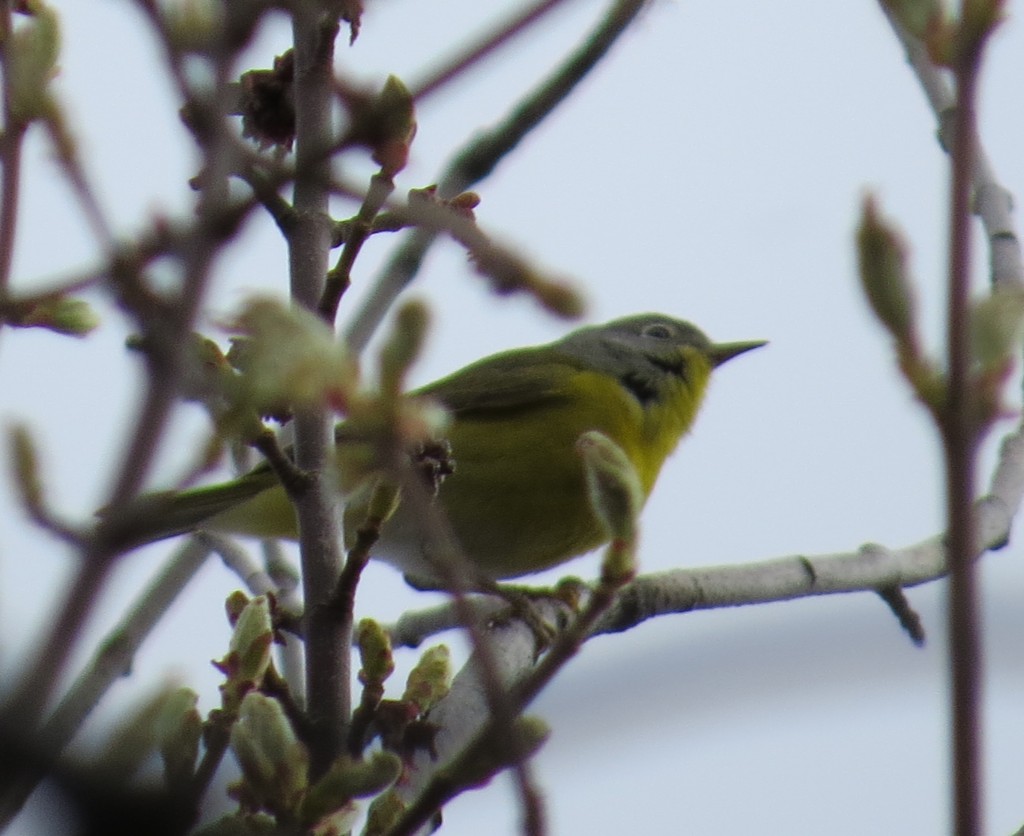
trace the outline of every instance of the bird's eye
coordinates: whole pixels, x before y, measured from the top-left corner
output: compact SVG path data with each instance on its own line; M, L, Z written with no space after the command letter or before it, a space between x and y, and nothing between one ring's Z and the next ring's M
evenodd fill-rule
M652 337L656 339L668 339L672 336L672 332L669 326L664 323L653 323L644 327L641 332L643 336Z

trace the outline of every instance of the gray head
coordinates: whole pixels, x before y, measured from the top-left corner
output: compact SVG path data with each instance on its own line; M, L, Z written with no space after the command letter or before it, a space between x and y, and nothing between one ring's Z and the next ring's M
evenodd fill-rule
M763 345L763 341L715 344L693 324L661 314L649 313L617 319L602 325L587 327L573 332L555 344L557 349L584 367L602 371L616 377L643 402L653 399L660 390L659 385L667 375L674 375L687 384L693 379L688 373L688 364L694 362L694 350L705 357L712 369L741 353Z

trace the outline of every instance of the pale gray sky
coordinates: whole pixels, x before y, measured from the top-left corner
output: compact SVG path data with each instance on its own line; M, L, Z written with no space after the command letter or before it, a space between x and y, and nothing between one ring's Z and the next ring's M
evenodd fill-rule
M589 293L591 322L650 309L693 320L717 340L770 339L772 345L721 370L693 434L668 464L644 515L644 571L855 549L868 540L899 547L931 535L941 527L941 465L934 431L895 373L886 340L859 299L851 238L860 197L870 187L907 231L933 346L942 336L946 170L926 105L880 12L871 2L714 3L658 1L579 91L480 187L479 222L553 271L576 277ZM592 642L534 708L554 730L537 762L555 834L598 833L935 834L948 829L942 584L909 592L929 631L927 649L914 649L878 599L859 595L674 617ZM129 2L54 0L66 26L61 93L104 205L127 236L152 212L187 213L195 159L151 40ZM85 518L105 493L116 447L138 393L139 369L123 348L126 323L95 295L106 322L82 343L25 330L0 336L0 421L28 420L42 446L51 498L69 515ZM466 137L494 120L597 19L605 4L578 0L423 106L410 167L400 176L400 190L432 183L444 160ZM986 753L988 833L1009 834L1024 823L1021 795L1024 551L1015 543L981 561L987 623ZM454 247L434 251L414 291L433 305L437 323L415 381L425 382L494 350L552 339L568 330L525 301L490 298ZM339 68L375 83L391 72L413 83L435 60L516 2L370 2L359 41L339 50ZM203 711L215 706L217 676L206 660L223 655L229 637L221 602L238 582L219 565L208 565L98 713L107 720L170 673L201 690ZM51 605L73 558L21 519L4 478L0 492L0 670L8 678ZM93 247L38 138L31 146L15 273L17 288L88 262ZM1024 192L1024 30L1017 1L992 45L983 76L982 139L1004 184L1020 199ZM223 316L255 289L285 292L287 257L272 223L252 221L218 269L212 309ZM447 834L515 834L518 818L507 782L499 781L450 805ZM394 571L374 566L362 586L358 613L388 619L431 598L407 592ZM96 636L160 563L166 543L127 558L95 625ZM162 477L172 479L189 444L202 436L199 416L186 412L163 456ZM287 46L289 32L282 18L253 46L251 66L264 66ZM381 236L358 262L354 301L392 242ZM39 804L20 832L46 833ZM596 561L584 558L570 570L592 577ZM977 287L984 288L984 252L977 251Z

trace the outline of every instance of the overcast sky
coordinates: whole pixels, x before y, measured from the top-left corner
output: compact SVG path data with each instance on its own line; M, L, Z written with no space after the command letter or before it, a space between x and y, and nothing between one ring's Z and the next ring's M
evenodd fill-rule
M941 346L947 172L932 116L881 13L872 2L717 3L659 0L572 98L480 187L479 221L488 230L586 289L592 323L639 311L660 311L694 321L717 340L769 339L771 346L731 363L717 375L695 430L667 465L643 517L643 571L853 550L868 541L898 548L937 533L942 526L942 472L935 432L896 374L887 340L859 297L851 237L861 196L870 188L907 232L932 347ZM535 707L554 732L537 760L555 833L935 834L949 829L942 583L909 592L929 632L926 650L914 649L877 597L865 594L673 617L591 643ZM196 160L156 47L130 2L54 0L63 18L65 46L58 89L103 204L123 235L132 235L154 212L180 218L190 211ZM127 323L96 294L104 327L80 343L31 330L0 334L0 422L28 421L41 445L51 499L67 515L85 520L102 500L139 392L141 369L123 347ZM424 104L403 189L428 185L467 136L493 122L591 27L606 4L576 0ZM1015 542L981 561L986 617L986 832L1008 835L1024 823L1020 753L1024 748L1024 548ZM436 324L414 381L421 384L495 350L557 338L569 329L525 300L491 298L453 246L436 249L412 292L431 303ZM375 85L392 72L413 85L432 65L517 3L371 1L355 47L339 46L338 71ZM99 725L170 675L200 690L204 712L217 704L217 674L206 661L224 655L229 637L221 602L239 582L219 564L209 563L99 712ZM0 485L0 676L8 680L55 600L73 556L22 520L5 478ZM20 290L89 262L95 249L38 136L30 144L13 282ZM1003 184L1024 196L1024 6L1012 1L982 72L982 139ZM206 331L256 290L286 293L286 251L271 222L258 217L218 264ZM446 815L450 834L516 833L518 819L508 782L499 781L452 804ZM373 565L361 586L357 613L387 620L434 599L407 591L393 570ZM170 552L164 543L125 559L91 632L97 637ZM203 431L201 417L184 409L161 456L160 478L173 479ZM369 243L341 316L349 316L394 242L383 236ZM289 29L281 18L253 44L249 66L266 66L288 46ZM45 804L34 805L17 833L47 834ZM583 557L570 571L591 578L597 562ZM978 246L976 288L985 288L985 254ZM1013 425L1004 423L985 448L988 466L998 437Z

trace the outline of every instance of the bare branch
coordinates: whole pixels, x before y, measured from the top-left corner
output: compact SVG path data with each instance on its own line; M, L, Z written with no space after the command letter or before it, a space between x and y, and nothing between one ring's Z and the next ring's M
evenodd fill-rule
M976 136L974 142L975 151L973 164L974 210L980 217L988 239L992 287L1024 286L1024 262L1019 241L1012 218L1013 196L999 181L989 158ZM943 149L952 149L951 119L956 107L955 94L946 74L930 60L925 46L899 23L888 8L885 0L880 0L881 8L906 52L908 61L915 74L938 121L938 136Z
M326 482L331 438L325 409L310 407L295 414L295 465L315 478L299 494L292 494L298 521L305 609L307 713L314 732L311 753L313 777L321 776L343 749L350 712L350 661L347 649L351 643L351 614L340 613L328 600L341 571L343 561L338 542L332 492ZM292 17L295 56L296 170L293 205L297 216L288 241L291 293L295 303L315 312L325 280L331 241L328 208L330 165L325 152L332 145L331 104L333 97L333 53L339 26L337 12L326 11L319 3L299 2Z
M606 54L645 5L644 0L616 0L594 30L583 39L580 47L559 67L511 108L507 116L491 131L473 138L462 150L456 153L439 181L438 192L442 199L453 197L486 177L506 155L514 149L524 137L547 117ZM417 273L426 253L436 238L437 232L417 229L391 258L366 301L345 332L345 341L357 351L362 350L392 303Z
M655 617L698 610L774 602L821 595L868 592L894 587L905 589L942 579L947 574L946 539L942 533L897 550L869 542L853 552L775 558L761 562L692 569L679 569L640 576L620 592L614 604L595 626L593 635L624 631ZM1024 494L1024 423L1004 439L989 493L975 504L977 537L975 555L1005 547ZM459 622L450 605L444 605L406 614L388 629L396 643L414 647L432 635L456 627ZM486 619L499 606L491 600L474 598L470 601Z
M149 635L205 561L211 548L198 539L189 539L170 559L160 574L156 576L137 601L97 647L92 657L35 737L34 770L23 772L16 783L5 791L0 808L0 819L18 810L42 778L45 771L80 729L85 720L114 683L130 670L133 658Z

